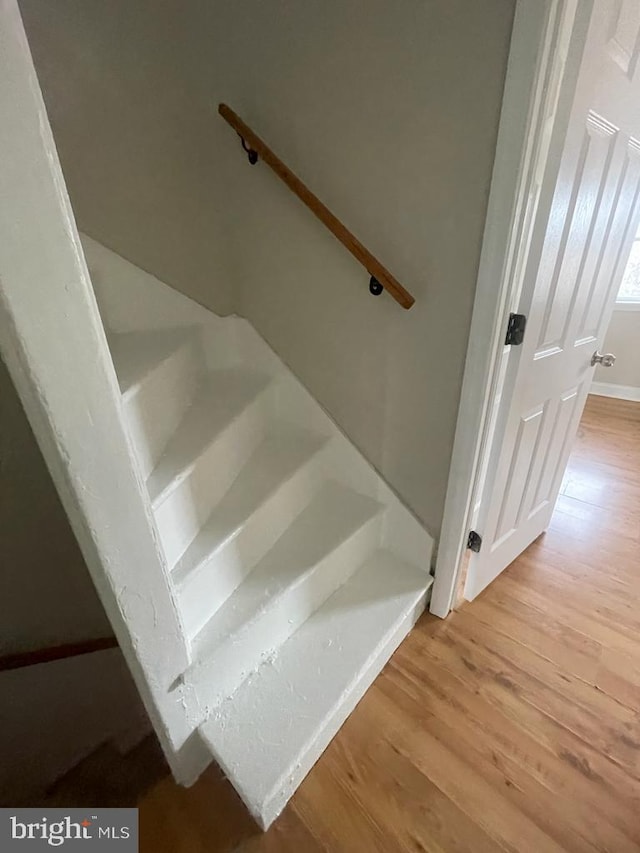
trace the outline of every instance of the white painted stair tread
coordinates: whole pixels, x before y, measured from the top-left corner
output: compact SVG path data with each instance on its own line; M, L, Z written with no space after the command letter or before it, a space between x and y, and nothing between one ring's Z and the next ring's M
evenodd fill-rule
M111 354L122 394L126 396L134 391L150 371L168 358L192 337L196 330L188 328L186 329L171 329L167 330L110 334L108 340Z
M189 785L214 756L263 827L274 819L422 611L432 577L414 566L429 567L432 540L246 320L217 317L102 247L84 241L96 278L113 360L123 398L122 414L137 461L137 473L148 485L140 496L152 524L140 534L157 539L158 591L164 582L164 566L171 566L171 605L157 626L136 606L122 611L135 647L149 648L150 631L158 629L172 644L139 658L154 706L154 722L177 780ZM183 672L166 692L166 653L174 652Z
M233 539L255 512L298 470L309 461L328 442L325 437L305 429L276 423L271 435L267 436L251 457L225 496L216 507L196 538L173 569L172 577L176 584L182 584L205 561Z
M265 611L272 609L281 595L302 583L324 559L382 510L382 506L376 501L336 482L328 481L237 589L215 613L194 640L195 668L216 652L219 647L230 642L241 633L246 636Z
M269 384L271 378L266 374L240 367L233 367L209 372L206 383L169 441L158 463L147 480L147 488L154 507L165 498L169 491L190 473L198 458L222 430L232 422Z
M266 662L242 684L232 697L221 704L200 728L201 734L219 765L231 780L253 815L266 827L276 818L290 797L424 609L426 593L433 579L426 573L404 563L388 552L379 550L297 630L270 660Z

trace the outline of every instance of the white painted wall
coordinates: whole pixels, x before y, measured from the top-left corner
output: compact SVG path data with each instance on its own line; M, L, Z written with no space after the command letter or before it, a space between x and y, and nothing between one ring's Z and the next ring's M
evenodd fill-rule
M640 310L632 310L618 309L613 312L612 319L606 337L603 352L613 352L616 356L616 363L610 368L597 367L593 381L597 382L626 386L638 389L640 394Z
M145 489L135 466L124 426L119 390L25 36L15 0L0 0L0 187L0 351L40 447L100 597L170 761L175 760L158 713L158 704L166 699L167 687L188 664L188 654L176 606L163 569Z
M0 655L111 635L113 631L106 617L69 524L6 368L0 359L0 600L3 604L0 625ZM114 737L127 739L131 748L151 727L120 650L114 649L0 674L0 803L13 805L33 802L37 794L101 744Z
M0 623L0 655L110 635L112 631L96 593L79 549L13 385L4 365L0 360L0 550L2 565L0 576L0 600L2 604L2 619Z
M245 314L435 535L440 529L495 143L515 0L402 0L307 0L186 2L88 3L83 0L20 0L76 214L83 230L220 313L232 308ZM370 297L367 275L264 166L248 167L235 135L214 112L222 99L234 107L416 296L416 307L406 313L387 297Z

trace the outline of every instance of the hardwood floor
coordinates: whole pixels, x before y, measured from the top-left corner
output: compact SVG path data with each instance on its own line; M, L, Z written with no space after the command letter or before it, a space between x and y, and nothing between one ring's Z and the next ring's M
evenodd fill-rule
M466 603L444 622L426 615L391 660L270 831L260 835L227 782L212 769L191 789L180 789L167 777L140 802L142 853L220 853L286 853L400 851L556 853L563 851L626 853L640 848L640 404L590 396L551 527L473 603Z

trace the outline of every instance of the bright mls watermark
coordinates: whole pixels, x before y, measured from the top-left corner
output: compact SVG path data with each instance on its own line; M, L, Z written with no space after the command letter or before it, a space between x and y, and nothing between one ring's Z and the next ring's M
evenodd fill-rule
M98 850L119 853L138 853L138 810L134 808L100 809L46 809L29 808L13 809L1 808L0 813L0 853L7 851L39 851L61 849L65 851L85 851Z

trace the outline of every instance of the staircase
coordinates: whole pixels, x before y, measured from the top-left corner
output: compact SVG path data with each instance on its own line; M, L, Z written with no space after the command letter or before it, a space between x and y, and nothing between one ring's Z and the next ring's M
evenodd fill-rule
M430 585L431 538L298 381L243 318L217 317L85 236L83 243L119 383L130 443L148 496L149 519L158 543L159 571L167 574L191 664L167 687L160 713L175 754L195 743L220 765L259 824L269 826L423 610Z

